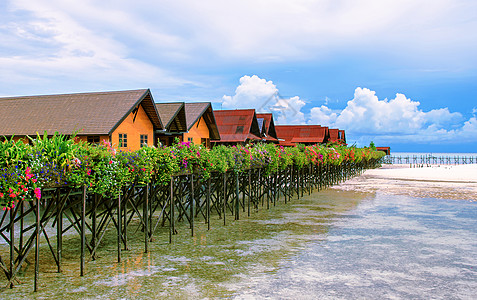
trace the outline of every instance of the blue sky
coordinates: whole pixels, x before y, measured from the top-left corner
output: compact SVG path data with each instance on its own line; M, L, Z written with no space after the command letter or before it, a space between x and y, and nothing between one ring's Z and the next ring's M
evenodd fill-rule
M472 0L401 1L273 0L213 1L143 1L5 0L0 5L0 96L27 95L150 88L156 101L212 101L215 108L231 108L252 107L258 110L274 112L277 124L318 124L346 130L348 142L361 146L373 141L378 145L391 146L393 151L477 152L477 2Z

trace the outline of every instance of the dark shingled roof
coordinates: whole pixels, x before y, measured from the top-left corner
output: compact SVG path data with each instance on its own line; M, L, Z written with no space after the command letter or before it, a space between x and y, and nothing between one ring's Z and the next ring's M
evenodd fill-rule
M187 122L187 131L189 131L196 122L202 117L205 119L207 126L209 130L210 140L220 140L220 136L215 117L212 107L210 102L196 102L194 103L185 103L185 110Z
M241 109L239 110L216 110L214 113L221 138L220 141L213 141L216 142L246 142L248 139L253 140L261 140L259 127L254 109Z
M156 129L163 128L155 107L151 93L149 89L137 90L68 94L14 97L8 97L0 98L0 135L9 136L15 135L20 136L42 134L46 131L50 134L56 132L67 135L77 132L81 135L110 135L128 115L141 105Z
M156 108L159 114L161 120L165 127L168 132L179 133L186 132L187 128L185 106L183 102L178 102L174 103L156 103Z

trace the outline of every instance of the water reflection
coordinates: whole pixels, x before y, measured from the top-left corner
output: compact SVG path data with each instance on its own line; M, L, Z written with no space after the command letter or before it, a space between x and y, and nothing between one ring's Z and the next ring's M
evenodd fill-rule
M22 278L24 284L1 294L5 298L32 298L103 299L132 298L139 299L162 298L166 299L229 298L245 299L252 298L294 298L298 299L335 298L366 298L399 297L424 298L430 294L440 298L439 290L449 288L447 295L467 296L468 292L477 290L476 247L473 243L477 238L476 233L471 230L477 227L475 204L463 202L364 194L332 190L321 192L305 198L254 213L251 218L228 223L225 227L216 215L208 232L205 224L196 221L196 235L191 237L187 226L179 226L173 244L168 244L167 228L157 235L147 254L143 253L143 235L130 236L128 251L123 251L123 261L116 264L116 237L113 231L107 234L98 254L100 259L88 263L86 276L79 278L79 240L74 238L65 241L64 274L55 274L56 268L46 249L42 249L40 292L32 294L32 273Z

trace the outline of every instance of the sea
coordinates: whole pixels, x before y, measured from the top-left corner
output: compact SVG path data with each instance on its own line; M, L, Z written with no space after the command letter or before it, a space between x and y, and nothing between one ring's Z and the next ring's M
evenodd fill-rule
M145 254L141 234L133 235L136 229L130 225L129 249L122 251L123 258L120 264L116 260L115 230L108 231L98 253L98 259L86 262L86 275L80 278L79 237L71 235L65 240L63 273L56 273L56 267L47 246L41 249L39 292L33 293L33 265L28 266L20 276L21 283L12 289L0 289L2 299L246 299L475 299L477 290L477 202L391 195L327 189L286 203L282 200L268 210L264 207L234 221L232 216L227 216L227 225L217 216L213 214L209 231L203 222L197 221L193 237L187 224L179 224L172 243L168 241L167 229L159 229L150 245L149 252ZM5 252L0 252L3 258L9 255ZM0 285L6 279L0 276Z

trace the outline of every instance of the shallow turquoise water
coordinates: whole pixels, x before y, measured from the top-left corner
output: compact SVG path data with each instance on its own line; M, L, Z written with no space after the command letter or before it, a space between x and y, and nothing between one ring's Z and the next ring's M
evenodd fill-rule
M130 241L130 250L123 252L123 262L116 263L115 231L107 234L109 239L102 247L99 260L88 262L86 277L79 277L78 238L66 242L70 250L65 253L65 273L57 274L46 249L42 249L42 262L39 293L32 293L32 275L29 269L22 279L23 284L12 289L2 291L2 298L9 299L27 298L48 299L52 298L75 299L196 299L215 298L248 299L347 299L364 298L368 299L397 298L475 299L477 292L477 203L453 200L421 199L399 196L367 194L327 190L287 204L281 203L269 210L263 209L235 222L230 216L226 226L215 216L209 232L202 223L196 222L195 236L191 238L189 229L184 226L180 227L172 245L168 244L167 229L158 233L149 253L143 253L142 234Z

